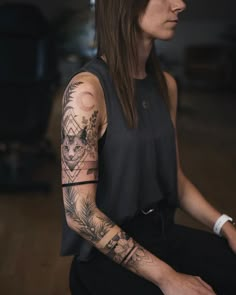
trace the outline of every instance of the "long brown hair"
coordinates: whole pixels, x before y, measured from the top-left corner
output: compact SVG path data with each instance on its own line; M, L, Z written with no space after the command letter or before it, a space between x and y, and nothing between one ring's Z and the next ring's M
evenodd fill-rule
M139 30L138 19L141 13L145 11L149 0L96 0L95 17L96 15L96 36L98 48L97 56L104 55L120 101L123 111L129 127L133 128L137 127L138 121L138 116L135 101L135 96L134 73L138 64L137 39ZM156 54L154 44L147 61L146 68L147 72L152 74L157 79L161 94L164 98L167 105L169 108L169 101L166 81Z

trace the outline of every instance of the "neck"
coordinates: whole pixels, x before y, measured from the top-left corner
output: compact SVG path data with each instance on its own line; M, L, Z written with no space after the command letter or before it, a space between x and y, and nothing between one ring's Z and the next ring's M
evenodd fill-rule
M147 74L146 71L146 66L147 60L150 54L151 50L153 46L153 40L143 38L139 41L138 54L138 65L135 74L135 78L140 79L141 79L145 78Z

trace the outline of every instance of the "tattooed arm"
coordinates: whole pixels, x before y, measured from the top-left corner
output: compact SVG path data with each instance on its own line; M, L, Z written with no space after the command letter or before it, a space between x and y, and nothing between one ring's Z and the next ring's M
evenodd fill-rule
M100 251L114 261L157 285L160 285L163 281L173 269L168 265L145 249L125 233L121 228L116 225L100 210L96 207L96 190L98 178L98 152L97 143L103 132L106 126L105 119L105 110L103 93L100 85L96 77L91 74L84 73L76 76L68 86L65 92L63 100L61 149L62 171L63 198L67 222L69 227L95 246Z

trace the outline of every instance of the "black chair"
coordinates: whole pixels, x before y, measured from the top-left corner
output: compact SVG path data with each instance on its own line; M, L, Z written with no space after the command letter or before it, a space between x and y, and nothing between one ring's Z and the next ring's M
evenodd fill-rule
M32 178L33 172L42 161L43 158L51 157L53 154L51 146L45 135L47 130L53 99L53 94L59 81L59 77L57 63L57 58L52 31L48 22L37 7L29 4L5 4L0 6L0 100L1 104L0 109L0 191L7 191L32 190L42 190L47 191L49 188L49 184L44 182L39 182L35 183Z

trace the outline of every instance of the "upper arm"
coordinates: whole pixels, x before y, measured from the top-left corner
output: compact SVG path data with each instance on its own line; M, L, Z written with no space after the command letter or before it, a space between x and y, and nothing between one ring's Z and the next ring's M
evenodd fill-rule
M66 212L71 215L71 210L74 210L70 204L75 204L79 206L79 200L85 202L86 200L92 204L95 200L96 186L98 179L98 135L103 115L101 101L101 94L94 78L87 74L81 73L71 80L64 93L62 104L61 140L61 159L62 177L63 195Z
M178 173L181 175L183 175L179 156L178 141L176 129L177 108L178 104L178 90L176 81L172 75L166 72L164 72L164 75L166 79L168 90L170 105L170 113L171 119L173 123L175 130L176 150L177 161Z
M178 96L178 90L176 81L172 75L167 72L164 72L164 74L167 84L169 97L170 105L170 113L173 124L176 129L176 118L177 114Z

